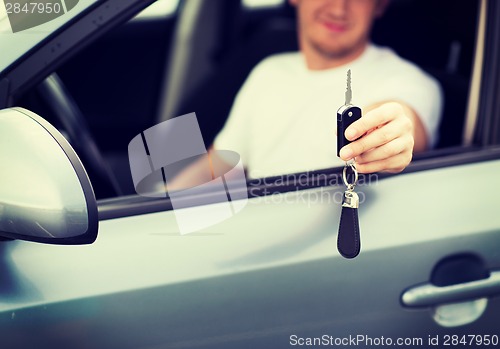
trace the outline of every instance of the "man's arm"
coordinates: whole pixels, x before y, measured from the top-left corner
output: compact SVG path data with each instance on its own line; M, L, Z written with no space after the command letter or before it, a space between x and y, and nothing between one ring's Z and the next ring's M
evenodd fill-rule
M420 118L412 108L403 103L394 101L388 101L371 106L365 109L366 113L363 117L348 127L345 133L346 138L354 142L342 148L340 155L343 160L347 161L355 158L357 170L361 173L369 173L383 171L396 173L402 171L411 161L413 152L425 151L428 147L427 134Z
M172 180L167 183L167 190L172 191L185 189L204 184L211 180L215 179L219 174L225 174L225 179L229 181L233 179L230 174L226 175L233 168L234 164L231 164L227 161L215 151L212 145L208 150L207 155L201 156L183 169Z
M402 171L411 161L413 152L421 152L428 148L427 134L420 118L413 109L403 103L391 101L376 104L364 109L367 114L347 128L346 137L350 140L358 139L342 149L340 153L342 159L346 161L356 157L357 170L361 173L368 173L384 171L396 173ZM215 163L220 164L225 162L217 156L212 145L208 151L208 165L205 157L191 164L178 175L168 186L170 190L182 189L203 183L202 174L207 172L207 165L211 166ZM349 150L353 153L348 154Z

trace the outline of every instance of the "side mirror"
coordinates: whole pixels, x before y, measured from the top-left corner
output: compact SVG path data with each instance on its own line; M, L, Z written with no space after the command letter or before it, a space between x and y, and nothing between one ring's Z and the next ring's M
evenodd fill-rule
M36 114L23 108L0 109L0 237L25 240L53 244L88 244L94 242L97 236L98 226L97 204L91 184L84 168L75 152L67 141L52 125Z

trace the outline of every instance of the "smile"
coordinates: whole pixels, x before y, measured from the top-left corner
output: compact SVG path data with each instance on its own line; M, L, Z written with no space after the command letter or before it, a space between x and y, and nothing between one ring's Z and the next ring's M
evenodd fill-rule
M348 28L346 24L336 23L328 21L321 21L321 23L328 31L338 33L345 32L347 29Z

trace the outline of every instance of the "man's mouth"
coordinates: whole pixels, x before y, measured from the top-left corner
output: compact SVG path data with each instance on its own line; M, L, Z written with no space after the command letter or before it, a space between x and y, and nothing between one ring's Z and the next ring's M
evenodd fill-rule
M327 30L331 32L338 33L345 32L347 29L347 24L343 23L337 23L329 21L321 21L321 23Z

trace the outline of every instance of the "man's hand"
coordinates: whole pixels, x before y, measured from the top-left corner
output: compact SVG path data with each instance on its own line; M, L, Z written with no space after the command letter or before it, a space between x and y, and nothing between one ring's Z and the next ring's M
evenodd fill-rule
M361 173L369 173L383 171L395 173L400 172L410 163L414 149L417 151L426 149L426 134L420 119L412 109L398 102L387 102L371 108L363 117L348 127L345 132L346 139L354 141L340 150L340 157L345 161L355 158L357 170Z

